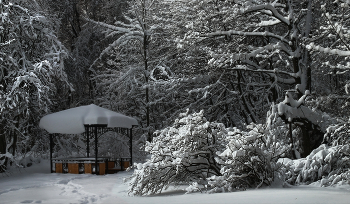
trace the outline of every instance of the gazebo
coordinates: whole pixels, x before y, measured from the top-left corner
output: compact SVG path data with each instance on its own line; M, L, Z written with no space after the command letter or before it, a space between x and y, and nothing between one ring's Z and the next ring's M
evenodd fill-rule
M126 116L92 104L86 106L82 106L65 110L44 116L40 121L39 126L50 133L50 164L51 172L53 172L53 160L52 155L53 149L53 134L78 134L85 133L87 143L86 148L87 158L80 158L80 160L91 160L90 155L90 139L93 135L95 143L95 158L93 158L95 165L95 174L99 174L100 170L98 166L98 136L108 131L111 131L123 133L129 137L130 162L132 165L132 130L133 126L137 126L138 124L137 120L131 117Z

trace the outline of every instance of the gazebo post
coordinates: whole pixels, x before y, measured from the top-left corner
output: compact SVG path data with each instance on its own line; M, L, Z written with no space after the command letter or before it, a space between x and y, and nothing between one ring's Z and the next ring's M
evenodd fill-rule
M132 128L129 129L130 137L130 144L129 148L130 154L130 166L132 166L133 165L132 160L132 155L133 157L132 150Z
M89 132L89 126L85 126L85 130L87 139L87 157L89 157L90 149L89 151L89 146L90 140L89 142L90 137Z
M97 130L97 126L95 126L94 135L95 133L95 174L97 175L99 174L99 170L97 169L99 169L97 165L98 163L97 164L98 147L98 143L97 139L98 141Z
M53 141L53 137L52 134L49 134L50 136L49 135L50 139L49 137L50 141L50 172L53 173L53 167L52 169L53 165L52 160L53 144L52 145Z

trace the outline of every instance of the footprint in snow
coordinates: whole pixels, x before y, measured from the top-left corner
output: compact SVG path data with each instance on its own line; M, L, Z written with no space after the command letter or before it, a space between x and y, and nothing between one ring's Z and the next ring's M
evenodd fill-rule
M34 201L32 200L25 200L20 203L32 203Z
M61 180L56 183L58 184L67 184L73 179L63 179L65 180Z
M34 202L33 200L25 200L20 203L42 203L42 201L40 200Z

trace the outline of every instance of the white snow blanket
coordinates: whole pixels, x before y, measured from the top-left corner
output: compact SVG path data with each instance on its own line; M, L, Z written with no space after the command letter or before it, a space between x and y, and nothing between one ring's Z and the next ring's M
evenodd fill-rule
M85 174L52 174L47 171L49 168L49 161L42 161L42 163L17 171L12 172L10 176L0 175L0 204L40 203L51 204L71 203L88 204L141 204L192 204L196 203L205 204L282 204L312 204L316 203L321 204L348 204L350 199L350 186L326 187L318 187L314 185L302 185L289 188L282 188L281 185L258 189L251 189L229 193L223 193L209 194L197 192L190 194L185 194L186 192L182 187L176 188L169 187L169 189L156 196L134 197L128 196L127 192L128 184L123 182L124 178L129 178L133 172L121 172L100 176Z
M40 121L39 126L44 129L50 133L73 134L79 134L85 132L85 128L84 125L95 125L99 124L103 125L107 125L107 127L111 127L132 128L132 126L138 125L137 120L131 117L126 116L116 112L91 104L92 105L82 106L65 110L44 116Z

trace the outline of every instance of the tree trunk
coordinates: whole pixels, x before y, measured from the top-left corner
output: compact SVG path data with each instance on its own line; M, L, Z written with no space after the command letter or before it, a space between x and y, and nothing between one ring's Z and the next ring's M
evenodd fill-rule
M310 154L312 150L311 151L310 138L309 131L306 125L305 124L302 126L300 126L301 130L302 138L300 141L301 145L300 143L301 149L301 157L304 158Z
M302 66L300 82L301 84L301 90L298 90L299 99L303 94L304 96L305 91L307 90L311 91L311 63L310 54L308 50L304 48L302 58L300 59L301 61ZM315 126L307 122L302 126L300 127L301 129L302 134L301 143L302 151L301 155L303 158L310 154L313 148L311 144L311 138L316 139L314 140L319 141L318 135L313 133L317 130L315 130ZM305 38L308 38L310 34L313 19L312 10L312 0L308 0L308 9L306 17L306 21L305 26L304 33L302 33ZM320 145L322 141L317 143L320 143L317 145Z
M149 90L148 86L149 80L148 61L148 52L147 54L148 46L148 37L147 32L148 31L144 30L143 48L144 62L144 67L145 75L144 73L146 85L145 95L146 103L146 116L147 134L147 141L151 142L152 140L152 136L150 130L150 116L149 97ZM146 29L146 25L144 23L144 29Z
M311 152L322 144L324 136L324 132L323 132L316 126L310 123L304 122L303 125L299 125L299 127L301 130L301 134L299 137L300 144L299 145L300 153L302 158L304 158L308 156Z
M16 116L14 121L18 121L17 122L16 126L15 124L16 130L11 131L13 132L13 139L12 150L11 154L15 156L16 154L16 150L17 146L18 134L20 133L17 133L19 126L20 120L20 116Z
M238 87L242 100L244 106L247 112L253 123L257 123L257 120L254 113L252 111L247 102L245 97L244 96L243 90L241 86L241 80L242 76L240 71L238 69L237 72L237 77L238 83Z
M308 6L307 13L305 17L305 28L301 31L298 30L298 35L294 35L290 40L292 42L291 47L292 51L297 53L298 49L301 55L297 57L293 56L292 63L294 73L300 73L300 75L295 78L295 82L297 95L297 99L299 99L304 95L306 90L311 90L311 79L310 54L308 50L301 47L299 40L297 36L300 35L305 38L308 38L310 34L313 19L312 10L312 0L308 0ZM300 121L292 121L295 122L301 122L297 125L301 128L301 135L299 135L300 149L301 153L301 157L306 157L312 151L313 145L311 144L311 140L318 141L314 144L318 144L319 139L316 132L321 132L316 130L318 127L306 118L304 118ZM293 33L297 30L297 25L290 23L289 28L290 32ZM292 3L290 0L289 4L289 8L292 9ZM285 118L286 123L289 123L288 118ZM294 10L290 10L291 14Z
M0 128L0 154L5 154L6 152L6 140L4 130L4 125L2 121ZM0 173L5 172L3 171L7 171L6 170L8 159L5 157L0 157L0 161L4 159L5 160L3 165L1 166L0 167Z

